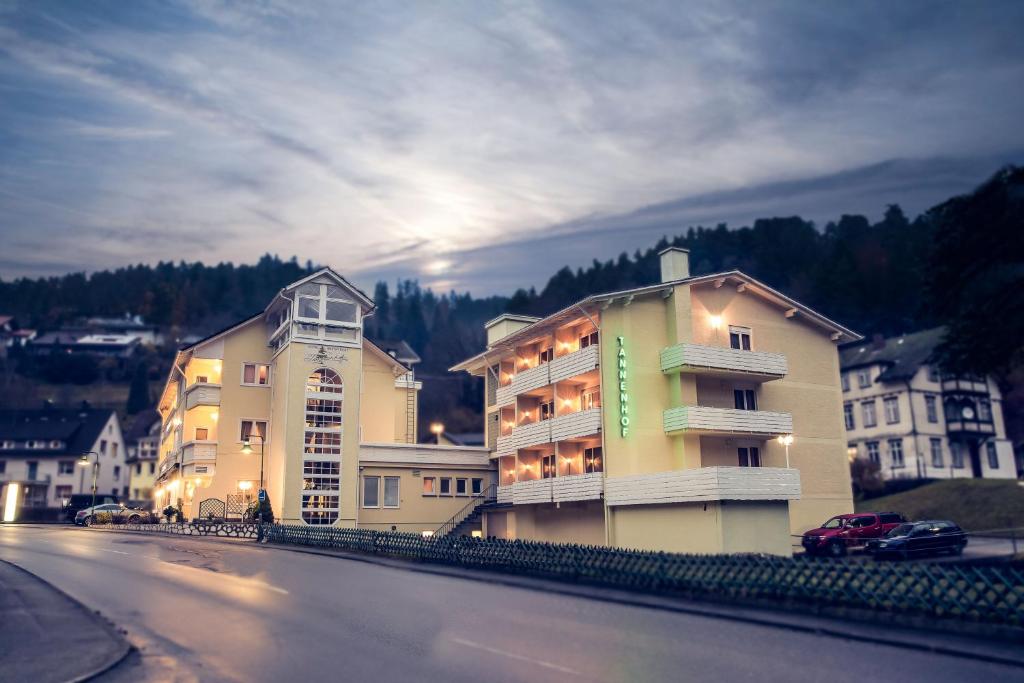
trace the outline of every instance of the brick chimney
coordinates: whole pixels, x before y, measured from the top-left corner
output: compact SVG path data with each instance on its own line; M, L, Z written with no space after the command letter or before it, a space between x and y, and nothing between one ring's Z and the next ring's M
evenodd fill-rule
M690 276L689 263L689 250L678 247L669 247L659 252L661 282L663 283L686 278Z

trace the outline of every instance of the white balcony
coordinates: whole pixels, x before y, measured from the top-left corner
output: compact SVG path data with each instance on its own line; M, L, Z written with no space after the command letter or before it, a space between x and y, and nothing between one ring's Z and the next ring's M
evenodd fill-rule
M744 410L704 407L684 406L666 410L663 415L664 429L666 433L687 433L717 435L748 436L766 438L793 433L792 414L755 410Z
M516 449L525 448L552 442L551 429L552 420L543 420L539 421L514 427L511 437L511 444Z
M551 420L551 441L561 441L572 438L589 436L598 434L601 428L601 408L595 408L557 416Z
M511 383L507 385L499 386L496 390L496 405L500 407L501 406L507 405L513 402L516 394Z
M511 489L511 500L506 496L506 500L516 505L570 502L601 499L603 492L603 475L599 472L587 474L562 476L543 479L516 482L510 487L499 487L499 503L502 499L502 488Z
M496 501L499 504L513 504L513 485L497 486Z
M546 386L550 383L549 363L545 363L529 369L518 371L515 375L510 385L513 394L516 395Z
M181 463L186 464L194 462L215 462L217 455L217 443L214 441L189 441L181 445Z
M554 383L587 373L597 368L599 356L599 345L592 345L566 355L555 358L550 364L550 382Z
M554 502L565 502L589 500L597 500L602 497L604 488L603 484L604 480L601 472L577 475L559 476L553 479L553 496Z
M191 409L197 406L220 406L221 384L203 383L196 383L191 385L186 389L185 396L185 404L186 410Z
M799 471L795 469L758 467L706 467L701 468L610 478L605 480L606 501L609 506L702 502L726 500L794 500L800 498L801 488Z
M767 381L784 377L788 371L786 355L777 353L740 350L727 347L711 346L689 343L683 343L661 350L661 368L664 373L679 372L710 374L726 377L741 377L745 379Z
M513 434L498 436L496 441L495 456L503 456L515 454L516 450L513 439Z

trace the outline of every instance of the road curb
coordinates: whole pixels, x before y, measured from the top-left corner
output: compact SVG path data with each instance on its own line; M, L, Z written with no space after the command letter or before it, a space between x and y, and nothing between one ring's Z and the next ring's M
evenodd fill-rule
M103 630L119 646L106 661L70 679L66 679L68 683L81 683L92 680L110 671L119 665L134 651L134 647L130 644L118 628L98 611L92 610L76 599L47 580L11 561L0 559L0 562L24 574L47 589L63 598L90 621Z

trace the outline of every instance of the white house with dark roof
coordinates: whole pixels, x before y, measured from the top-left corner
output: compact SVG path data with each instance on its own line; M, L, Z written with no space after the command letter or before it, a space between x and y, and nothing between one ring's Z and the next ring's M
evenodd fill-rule
M89 463L99 462L96 492L124 497L128 494L129 477L125 464L125 447L118 416L114 410L88 408L66 409L45 407L38 410L0 410L0 507L7 510L9 496L14 497L11 505L17 511L16 519L46 517L42 513L26 511L30 509L59 509L71 494L92 492L92 469L78 465L81 456L89 453Z
M1017 475L1012 445L1006 436L1000 391L993 378L968 378L943 375L932 361L934 350L941 340L944 330L937 328L898 337L865 341L843 347L840 352L845 424L850 459L863 458L879 464L884 479L921 478L1012 478Z

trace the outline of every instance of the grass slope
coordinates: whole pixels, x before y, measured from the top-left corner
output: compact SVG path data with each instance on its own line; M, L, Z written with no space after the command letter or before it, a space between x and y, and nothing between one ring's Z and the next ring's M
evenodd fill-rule
M958 479L933 483L913 490L856 503L856 511L893 511L901 513L909 519L951 519L967 531L983 531L1016 527L1024 527L1024 487L1015 480Z

